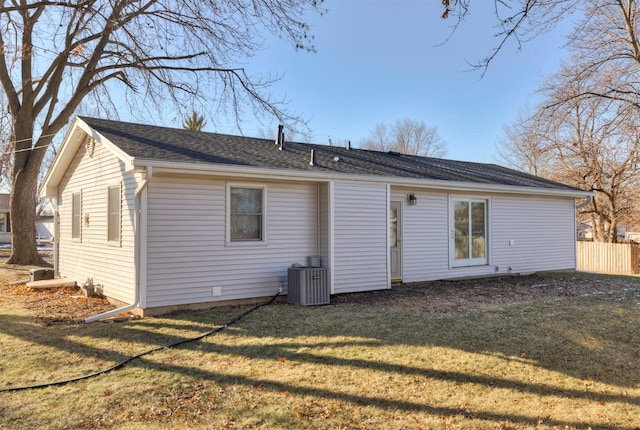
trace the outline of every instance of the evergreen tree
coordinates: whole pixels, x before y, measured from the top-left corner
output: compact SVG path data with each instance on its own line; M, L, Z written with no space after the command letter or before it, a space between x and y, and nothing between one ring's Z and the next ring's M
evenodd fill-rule
M205 124L206 123L204 115L199 114L195 109L190 115L185 116L183 123L183 128L187 130L197 131L201 131Z

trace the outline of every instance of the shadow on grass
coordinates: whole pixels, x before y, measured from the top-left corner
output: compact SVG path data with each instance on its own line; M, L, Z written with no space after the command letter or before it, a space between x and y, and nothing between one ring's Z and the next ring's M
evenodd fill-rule
M451 382L475 384L542 396L555 396L579 400L586 399L640 405L640 397L601 393L595 395L586 390L556 388L545 384L403 365L371 360L330 357L309 352L324 347L374 347L378 345L440 346L467 352L496 356L506 360L519 360L522 356L531 364L583 380L596 379L604 383L625 387L635 387L639 374L635 362L640 354L636 333L640 332L640 321L637 311L625 304L575 299L571 306L561 301L535 305L517 305L505 310L481 311L477 310L450 315L430 315L412 311L376 308L366 304L339 304L334 306L307 308L278 303L258 310L234 326L233 335L240 338L273 338L277 341L268 345L186 344L179 348L254 359L282 358L292 362L347 368L363 368L395 375L412 375ZM49 330L36 328L32 318L12 315L0 316L0 332L61 351L111 362L123 361L133 354L112 348L120 343L128 344L127 349L137 351L178 342L205 332L213 325L223 325L232 313L215 310L175 314L165 318ZM311 388L256 378L233 375L175 364L157 364L143 358L129 365L154 369L228 385L259 386L266 390L333 399L390 410L414 411L445 416L463 416L497 422L507 419L515 423L537 425L539 419L517 414L504 415L481 411L470 412L463 408L448 408L390 399L374 395L355 395L317 387ZM588 423L546 419L545 425L585 427ZM99 341L92 346L71 337L91 337ZM295 338L324 338L319 342L296 342ZM592 425L599 428L618 428L597 424ZM340 338L334 342L325 339Z
M313 396L327 400L343 401L354 405L371 406L389 411L417 412L445 417L457 417L462 416L469 419L478 419L502 424L506 419L510 422L530 426L544 425L560 428L621 429L619 425L594 423L535 417L513 414L502 414L483 411L472 411L463 407L456 408L433 406L421 403L395 400L383 397L358 395L312 387L305 387L256 378L233 375L227 375L205 371L199 368L170 365L159 365L151 363L146 367L151 367L161 371L186 374L198 380L209 380L221 385L234 386L240 385L245 387L258 388L263 391L269 391L301 396ZM466 382L469 375L464 375L455 381ZM475 382L473 378L468 382Z

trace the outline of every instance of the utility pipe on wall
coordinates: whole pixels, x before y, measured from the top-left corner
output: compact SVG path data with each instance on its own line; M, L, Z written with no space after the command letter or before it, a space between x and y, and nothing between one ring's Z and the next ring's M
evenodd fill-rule
M58 223L59 221L59 215L57 201L55 205L53 202L53 198L49 197L48 201L54 212L53 240L53 248L52 252L53 252L54 273L56 277L58 274L58 251L59 229Z

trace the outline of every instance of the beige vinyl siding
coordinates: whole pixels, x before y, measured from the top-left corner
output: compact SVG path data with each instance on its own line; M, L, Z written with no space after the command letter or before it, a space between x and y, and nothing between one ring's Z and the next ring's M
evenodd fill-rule
M518 273L571 268L575 268L575 202L573 198L530 196L499 194L448 194L443 192L400 189L393 189L392 200L403 200L403 281L408 282L499 274ZM468 267L451 268L449 260L449 196L459 196L487 198L489 202L489 223L488 240L489 264ZM406 204L407 192L415 192L419 203L413 207Z
M322 267L329 268L329 261L330 257L329 246L329 184L327 183L317 185L319 188L319 195L320 203L318 209L320 226L318 234L320 243L319 254L321 258Z
M153 307L272 296L281 287L286 287L287 268L296 263L305 264L308 255L318 255L318 185L309 183L280 183L242 182L247 186L266 186L266 243L246 242L242 243L226 242L226 195L227 185L224 180L203 180L154 177L147 187L147 203L148 209L147 230L146 307Z
M492 198L493 265L499 267L499 273L509 272L509 266L512 272L524 272L563 269L572 269L576 267L575 252L576 231L575 226L575 200L567 198L501 196Z
M136 179L133 174L125 173L118 159L97 142L94 153L91 158L82 144L59 186L59 199L58 204L60 236L58 240L59 258L58 270L61 276L75 280L80 286L90 278L102 293L110 297L130 304L134 299L135 276L134 257L134 216ZM108 186L121 186L123 190L121 197L121 235L119 245L110 244L108 240ZM72 195L76 193L81 193L80 222L80 239L72 238Z
M392 200L401 201L403 205L402 216L402 281L409 282L437 279L448 273L449 244L448 239L448 199L446 193L412 189L410 190L393 190L392 195ZM407 205L407 193L414 193L417 199L417 205Z
M333 293L343 293L384 289L389 287L388 264L388 244L387 240L388 226L388 203L387 186L379 184L345 183L334 183L334 284Z

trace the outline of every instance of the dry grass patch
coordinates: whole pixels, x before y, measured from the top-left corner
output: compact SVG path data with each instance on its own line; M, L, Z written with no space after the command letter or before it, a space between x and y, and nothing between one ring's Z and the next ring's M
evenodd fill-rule
M0 427L43 428L134 428L375 429L479 428L494 429L584 429L589 428L640 429L640 279L576 274L549 274L476 281L440 282L399 287L389 291L334 297L330 306L302 307L289 305L281 299L254 312L219 334L172 349L164 349L130 363L124 369L75 384L16 392L0 392ZM225 308L115 323L42 325L32 312L7 304L10 297L2 287L0 338L4 349L0 362L0 387L65 378L105 367L143 350L203 333L227 321L247 308Z

